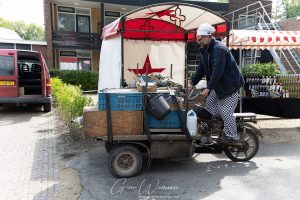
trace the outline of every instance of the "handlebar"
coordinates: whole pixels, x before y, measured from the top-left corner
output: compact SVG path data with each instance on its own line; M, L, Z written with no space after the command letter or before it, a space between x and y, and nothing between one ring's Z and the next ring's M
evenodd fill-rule
M196 98L200 95L203 95L203 90L205 89L201 89L195 96L192 96L193 93L195 89L195 87L193 87L193 89L189 92L188 96L188 100L192 100Z

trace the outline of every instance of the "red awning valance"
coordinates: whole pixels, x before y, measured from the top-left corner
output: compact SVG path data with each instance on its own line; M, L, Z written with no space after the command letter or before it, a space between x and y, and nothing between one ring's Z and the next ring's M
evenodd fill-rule
M286 31L266 30L232 30L230 31L229 42L229 47L232 49L238 49L240 48L245 49L285 49L300 48L300 31ZM226 37L223 41L224 42L226 41Z
M123 16L124 22L122 22L121 18L104 27L102 35L103 40L116 36L121 32L123 32L123 37L126 39L160 40L185 40L187 36L189 40L195 39L195 31L201 23L207 23L214 25L217 31L216 35L221 35L225 36L226 32L226 20L225 18L202 7L194 5L181 3L166 3L162 4L156 4L136 10Z

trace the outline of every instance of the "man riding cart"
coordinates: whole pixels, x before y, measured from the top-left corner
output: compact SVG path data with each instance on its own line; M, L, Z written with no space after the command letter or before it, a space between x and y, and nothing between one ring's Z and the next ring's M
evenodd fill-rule
M111 173L116 177L131 177L136 175L141 171L144 157L148 160L148 167L152 158L179 158L190 157L195 153L220 153L224 151L229 158L234 161L246 161L254 157L258 150L259 144L257 135L259 131L246 122L255 122L255 113L241 113L235 114L236 121L222 119L198 105L189 111L188 84L189 86L187 58L188 56L187 43L196 41L197 30L200 24L208 24L216 30L215 35L224 37L228 32L228 22L225 18L202 7L183 3L163 3L141 8L125 15L103 28L103 39L100 57L99 80L99 95L98 108L85 110L83 118L85 135L104 140L106 149L109 154L108 165ZM235 124L239 136L237 142L228 141L220 142L219 137L223 131L223 121ZM219 99L219 92L213 81L217 72L213 70L206 70L212 73L208 82L208 88L210 91L209 99L214 90ZM165 85L153 78L157 73L161 77L168 77ZM242 80L239 85L227 89L233 92L225 96L236 94L237 89L241 86ZM240 72L236 71L228 75L238 76ZM204 74L200 75L193 83L198 82ZM202 41L200 37L205 35L198 35L198 42ZM203 91L207 95L209 91L207 89ZM226 124L225 128L234 128ZM209 142L203 138L212 138ZM223 76L227 76L226 69ZM236 104L233 102L230 109ZM229 135L235 133L230 131ZM216 67L214 64L209 67ZM235 102L237 97L233 97Z

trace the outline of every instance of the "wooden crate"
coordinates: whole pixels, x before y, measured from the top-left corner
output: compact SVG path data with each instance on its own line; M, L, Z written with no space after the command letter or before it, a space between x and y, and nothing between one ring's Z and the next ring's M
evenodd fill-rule
M113 135L141 135L143 132L143 126L142 111L111 111L112 129ZM99 111L94 109L84 110L83 117L83 124L84 134L89 137L98 137L107 136L107 122L106 111Z
M150 83L152 82L148 83L147 92L156 92L157 90L157 84L155 83ZM142 85L139 83L137 83L137 90L138 92L142 92Z

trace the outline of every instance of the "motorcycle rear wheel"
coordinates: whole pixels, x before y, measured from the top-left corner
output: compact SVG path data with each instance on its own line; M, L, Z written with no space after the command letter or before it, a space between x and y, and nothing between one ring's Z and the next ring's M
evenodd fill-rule
M228 158L235 162L243 162L248 161L254 157L257 153L259 148L259 140L257 135L254 130L248 127L246 127L246 130L244 134L242 129L239 133L240 137L239 141L243 144L241 147L231 146L226 147L224 150L225 153Z

